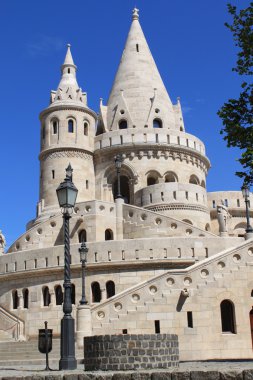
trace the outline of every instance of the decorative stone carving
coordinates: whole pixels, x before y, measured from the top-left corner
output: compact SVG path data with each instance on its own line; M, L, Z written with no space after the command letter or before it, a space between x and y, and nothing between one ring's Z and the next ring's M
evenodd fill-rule
M230 216L230 215L226 206L225 206L223 201L221 199L221 203L217 205L217 217L219 225L219 230L220 236L226 236L228 233L228 220Z

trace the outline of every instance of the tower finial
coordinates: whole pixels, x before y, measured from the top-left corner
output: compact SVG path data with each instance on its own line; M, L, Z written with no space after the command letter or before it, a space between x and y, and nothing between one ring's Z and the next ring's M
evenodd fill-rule
M139 9L138 9L135 7L132 12L132 20L139 20Z
M71 65L75 66L74 63L71 52L71 49L70 51L71 44L68 43L67 46L67 50L65 58L63 65Z

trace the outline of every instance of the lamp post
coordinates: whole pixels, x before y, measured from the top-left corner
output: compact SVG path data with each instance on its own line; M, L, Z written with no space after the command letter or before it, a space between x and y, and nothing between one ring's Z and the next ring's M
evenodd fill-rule
M72 370L77 368L77 362L75 356L75 322L71 315L72 310L71 291L70 253L69 222L75 204L78 191L74 184L72 182L72 174L73 170L70 164L69 164L66 170L66 179L60 184L56 190L59 204L63 215L64 237L64 292L63 309L64 315L61 321L61 356L59 364L59 370Z
M115 157L115 166L117 174L117 190L116 199L121 198L122 198L120 186L120 173L123 161L123 158L121 154L117 154Z
M80 305L86 305L87 303L85 292L85 270L87 259L88 249L86 246L85 242L83 242L82 241L81 246L79 249L80 257L80 261L82 264L82 297L80 301Z
M253 233L253 229L250 224L249 209L249 198L250 192L248 186L244 184L241 189L242 190L242 194L245 200L246 208L246 218L247 220L246 233Z

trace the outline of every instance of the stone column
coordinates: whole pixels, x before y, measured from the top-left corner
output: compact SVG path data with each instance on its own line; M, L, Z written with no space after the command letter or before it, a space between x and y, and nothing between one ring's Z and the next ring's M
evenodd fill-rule
M92 336L91 317L90 306L87 304L84 305L78 305L77 308L77 324L76 337L77 345L79 348L83 348L83 337L86 336Z
M24 309L24 301L23 294L24 293L20 292L18 294L18 309Z
M48 306L53 307L56 305L55 293L54 290L50 290L50 305Z
M116 206L116 239L119 240L123 240L123 209L124 199L120 198L118 198L115 200Z
M101 301L105 301L107 299L106 288L102 288L100 289L101 293Z

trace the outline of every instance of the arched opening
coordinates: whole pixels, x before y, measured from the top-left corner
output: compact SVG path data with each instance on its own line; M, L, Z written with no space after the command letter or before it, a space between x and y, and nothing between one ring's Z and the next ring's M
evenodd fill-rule
M63 293L61 285L57 285L56 287L55 285L55 293L56 305L62 305L63 301Z
M23 300L24 308L27 309L28 309L29 305L29 292L27 288L25 289L23 289L22 292L23 296Z
M81 229L83 230L79 231L78 235L79 241L79 243L86 242L87 240L87 234L85 229Z
M174 172L170 172L166 174L165 176L165 180L166 184L168 182L177 182L178 180L178 179L175 173Z
M119 129L127 129L128 125L127 126L127 121L123 119L119 121Z
M148 175L147 182L147 186L153 185L157 183L157 179L155 177L149 176Z
M235 236L236 234L239 237L244 237L245 235L245 231L247 227L247 224L244 222L240 222L242 223L239 223L235 226L233 231Z
M162 128L162 121L159 119L157 118L153 120L153 128Z
M130 194L129 181L128 177L123 175L124 176L120 176L120 188L121 194L123 198L125 203L129 204L130 200ZM116 198L117 194L117 188L118 184L117 182L117 178L116 178L113 184L113 193L114 199Z
M206 188L206 185L204 180L202 180L201 183L201 187Z
M112 281L108 281L106 284L106 290L107 298L110 298L115 295L115 283Z
M92 301L93 303L97 303L101 301L101 291L100 286L98 282L93 282L91 285L92 297Z
M12 299L13 309L17 309L19 305L19 301L18 294L17 290L13 290L12 293Z
M222 332L227 333L231 333L235 334L236 332L235 323L235 319L234 304L229 300L223 300L220 305L221 318Z
M73 133L74 131L74 123L72 119L69 119L68 122L68 131L69 133Z
M52 132L53 134L57 134L58 130L58 122L55 118L52 123Z
M88 136L89 129L88 131L88 129L89 125L87 121L85 121L84 124L84 135L87 136Z
M72 304L75 304L75 286L72 282L71 287L71 300Z
M191 175L189 181L189 183L197 185L199 185L199 180L197 176L195 175Z
M45 306L49 306L51 302L51 297L49 291L49 289L46 285L45 288L44 286L42 290L43 296L43 305Z
M105 240L113 240L113 231L110 229L106 229L105 232Z
M252 341L252 349L253 347L253 307L250 311L249 315L250 321L251 339Z

